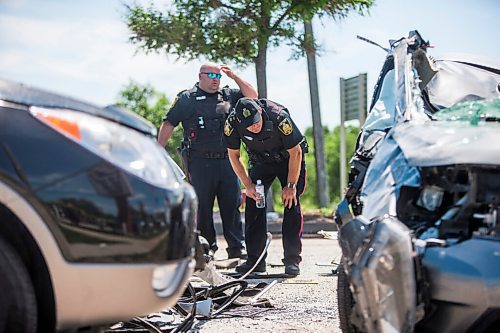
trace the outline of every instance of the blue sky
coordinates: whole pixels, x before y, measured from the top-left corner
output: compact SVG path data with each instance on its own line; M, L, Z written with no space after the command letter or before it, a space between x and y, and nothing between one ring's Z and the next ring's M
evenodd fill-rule
M123 0L88 0L84 1L46 0L0 0L0 78L12 80L62 93L100 105L114 103L121 88L131 79L143 84L149 83L172 99L181 90L191 87L196 80L199 67L203 60L188 62L169 56L137 52L136 47L128 42L128 32L123 20ZM339 124L339 77L348 78L364 72L368 73L368 90L370 96L385 55L382 50L357 39L355 35L362 35L387 47L389 39L397 39L416 29L436 47L428 52L435 57L451 52L472 53L500 60L500 45L497 31L500 14L500 0L376 0L368 16L353 14L338 23L327 20L313 22L314 33L324 49L322 56L317 59L321 113L323 124L331 128ZM267 78L268 82L268 97L287 106L299 128L304 129L312 125L306 60L289 61L290 51L286 46L268 50ZM240 75L256 85L254 66L235 69ZM221 83L236 87L230 79L223 78ZM163 5L169 1L154 1Z

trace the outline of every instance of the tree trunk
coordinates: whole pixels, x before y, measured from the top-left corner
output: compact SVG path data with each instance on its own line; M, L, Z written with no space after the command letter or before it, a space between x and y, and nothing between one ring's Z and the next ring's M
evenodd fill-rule
M313 129L316 176L316 191L318 202L321 208L329 206L330 200L328 186L328 179L326 171L326 165L324 149L324 137L320 111L318 85L316 65L315 58L316 54L314 46L314 37L311 22L304 22L305 32L305 40L311 44L306 46L308 69L312 117Z
M259 46L257 58L255 60L255 64L257 84L258 96L260 98L267 98L267 80L266 76L267 54L267 41L259 41Z
M266 71L267 59L267 46L268 38L260 38L258 42L259 43L258 50L258 54L255 60L255 64L257 84L258 96L260 98L267 98L267 75ZM274 195L272 187L268 190L266 202L266 212L274 212Z

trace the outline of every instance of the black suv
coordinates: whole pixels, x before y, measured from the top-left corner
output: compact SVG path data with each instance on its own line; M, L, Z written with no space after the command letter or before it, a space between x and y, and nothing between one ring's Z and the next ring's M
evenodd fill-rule
M112 106L104 108L0 79L0 291L0 332L42 332L117 322L164 309L175 304L194 268L195 221L197 201L193 188L184 181L182 172L155 139L156 129L135 113Z

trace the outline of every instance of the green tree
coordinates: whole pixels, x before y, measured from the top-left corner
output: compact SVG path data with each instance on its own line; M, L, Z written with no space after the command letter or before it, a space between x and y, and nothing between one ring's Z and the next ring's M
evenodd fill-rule
M328 177L330 181L329 188L332 207L337 203L343 194L340 193L340 147L340 128L338 127L331 131L327 127L323 127L325 144L325 155ZM316 178L316 174L315 169L311 167L315 164L314 143L312 128L308 128L304 133L309 143L310 147L309 152L306 156L306 163L308 167L307 172L307 184L315 184ZM360 128L353 126L347 126L346 131L346 145L347 165L354 152L357 135ZM306 208L317 208L317 200L315 191L306 191L301 200Z
M344 193L343 194L344 188L340 193L340 127L336 127L333 131L330 132L325 140L325 147L327 168L330 181L330 191L332 202L337 203ZM346 164L349 168L349 162L354 153L359 128L355 126L347 126L345 129L346 155Z
M116 104L126 108L140 115L152 123L158 129L162 123L162 119L168 110L171 103L164 93L158 91L149 84L142 85L132 80L128 84L123 87L119 94ZM175 129L169 144L166 149L175 161L180 165L182 165L176 147L179 147L182 139L182 129L180 126Z
M132 34L130 40L147 52L154 51L177 55L180 58L195 59L203 56L213 61L220 62L232 61L240 65L255 64L259 97L267 97L266 63L268 47L276 47L284 43L292 47L293 55L297 57L305 55L305 48L312 43L304 38L303 21L310 21L315 16L339 19L346 17L352 10L364 15L372 5L375 0L268 0L262 1L240 0L174 0L172 8L163 13L150 4L147 8L136 4L126 6L126 22Z
M126 108L140 115L155 125L158 129L162 122L162 118L165 114L169 107L170 102L164 93L159 92L149 84L142 85L131 79L128 84L127 84L120 90L118 99L116 104Z

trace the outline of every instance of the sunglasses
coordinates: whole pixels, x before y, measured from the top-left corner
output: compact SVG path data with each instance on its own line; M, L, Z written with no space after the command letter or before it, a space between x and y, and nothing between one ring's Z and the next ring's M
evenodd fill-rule
M215 78L219 79L223 76L221 75L223 74L213 73L200 72L200 74L205 74L209 77L207 78L215 79Z

